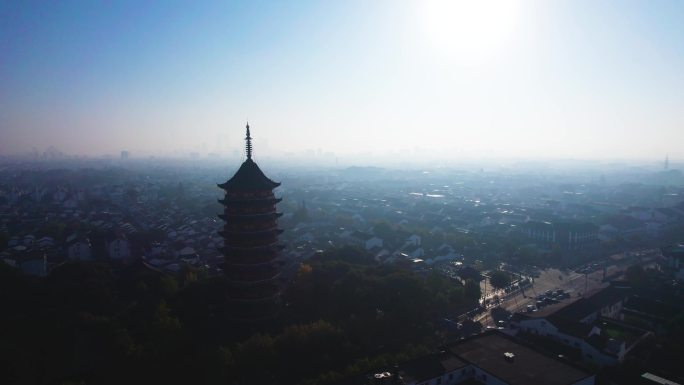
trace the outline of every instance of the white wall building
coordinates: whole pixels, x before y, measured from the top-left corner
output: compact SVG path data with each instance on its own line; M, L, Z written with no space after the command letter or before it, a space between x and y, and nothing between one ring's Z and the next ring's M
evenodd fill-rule
M110 258L119 260L131 258L130 246L129 243L126 239L122 238L118 238L108 244L108 253Z

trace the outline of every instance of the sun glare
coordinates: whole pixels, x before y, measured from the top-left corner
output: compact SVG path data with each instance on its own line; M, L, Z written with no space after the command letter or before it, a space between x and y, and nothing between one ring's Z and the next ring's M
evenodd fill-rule
M461 64L478 64L491 59L498 52L502 50L519 22L520 3L516 0L429 0L421 3L423 10L423 19L428 44L441 54Z

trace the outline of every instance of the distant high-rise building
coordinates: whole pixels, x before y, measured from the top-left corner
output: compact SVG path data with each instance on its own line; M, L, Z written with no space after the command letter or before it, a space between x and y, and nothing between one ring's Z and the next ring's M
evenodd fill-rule
M127 159L131 156L130 155L129 151L123 150L125 151L121 151L121 153L120 157L122 160Z
M551 247L558 247L563 250L576 250L586 248L596 244L598 240L598 227L591 223L563 223L535 222L531 221L525 223L520 226L522 233L540 245Z
M225 258L224 270L229 286L226 296L230 304L229 308L232 318L246 320L269 318L277 312L279 289L277 279L280 273L279 265L276 259L283 247L278 240L278 235L283 231L277 227L277 220L282 214L276 212L276 204L282 200L274 197L273 189L281 185L266 177L252 158L252 146L249 125L246 125L246 150L247 158L232 178L218 186L225 191L225 198L219 201L224 207L224 213L218 216L226 222L220 234L224 239L224 246L221 250Z
M669 169L669 154L666 154L666 155L664 163L664 169L667 170Z

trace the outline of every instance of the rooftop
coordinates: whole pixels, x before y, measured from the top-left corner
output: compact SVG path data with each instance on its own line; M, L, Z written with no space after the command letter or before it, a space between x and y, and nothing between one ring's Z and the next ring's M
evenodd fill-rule
M561 361L538 352L518 342L511 337L499 332L493 331L472 337L453 344L448 348L459 358L476 366L511 385L535 384L558 385L573 384L592 375ZM508 358L504 353L512 353L514 358Z
M442 352L424 356L404 363L400 365L401 374L405 381L409 383L414 381L419 382L428 380L467 366L467 363L447 352Z

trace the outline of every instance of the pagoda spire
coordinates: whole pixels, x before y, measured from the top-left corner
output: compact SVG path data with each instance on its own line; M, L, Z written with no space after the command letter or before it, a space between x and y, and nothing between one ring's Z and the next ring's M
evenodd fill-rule
M669 169L669 154L666 154L666 155L664 163L664 169L667 170Z
M246 149L247 159L251 159L252 157L252 146L250 132L250 128L248 123L247 121L246 130L246 139L245 137L246 143Z

